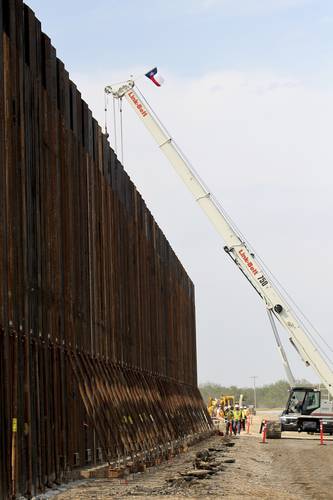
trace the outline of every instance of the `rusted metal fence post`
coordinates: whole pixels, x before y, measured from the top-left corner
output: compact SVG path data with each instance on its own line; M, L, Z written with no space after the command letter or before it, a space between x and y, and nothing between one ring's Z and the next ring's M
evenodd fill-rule
M137 459L147 456L159 460L166 456L172 442L185 439L188 435L210 431L211 423L197 387L194 290L193 284L118 159L64 66L33 12L19 0L1 0L0 6L0 382L0 499L21 495L33 496L71 477L76 468L102 461Z

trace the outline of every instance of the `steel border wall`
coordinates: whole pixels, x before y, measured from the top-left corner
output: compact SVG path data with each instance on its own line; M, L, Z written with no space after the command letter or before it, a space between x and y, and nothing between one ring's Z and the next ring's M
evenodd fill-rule
M19 0L0 0L0 266L0 499L11 498L21 494L29 497L69 478L75 468L121 457L161 453L171 443L190 435L208 431L211 425L197 387L194 296L193 285L138 192L121 165L64 66L33 12Z

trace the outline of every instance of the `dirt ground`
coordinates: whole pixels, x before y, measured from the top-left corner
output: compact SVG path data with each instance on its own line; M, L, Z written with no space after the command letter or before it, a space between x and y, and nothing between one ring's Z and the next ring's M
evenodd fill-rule
M325 437L325 446L320 445L318 436L299 435L295 433L283 433L282 440L269 440L266 445L261 443L261 437L258 433L260 420L263 416L272 417L267 413L256 415L252 424L250 434L242 433L239 437L225 438L216 435L191 447L189 451L143 473L131 475L126 480L114 479L97 479L78 484L73 483L68 490L56 495L54 500L104 500L122 498L132 498L143 499L150 497L161 498L165 496L195 498L225 498L233 500L250 498L303 500L304 499L333 499L333 443L332 438ZM193 464L196 459L203 470L211 469L203 479L191 476L195 470Z

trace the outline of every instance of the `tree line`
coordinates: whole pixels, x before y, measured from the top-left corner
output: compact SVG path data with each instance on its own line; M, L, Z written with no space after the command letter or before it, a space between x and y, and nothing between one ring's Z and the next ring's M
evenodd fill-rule
M285 407L289 392L288 394L289 384L284 380L280 380L276 382L256 388L256 392L257 408L281 408ZM207 403L209 397L219 398L223 395L235 395L235 401L238 401L241 394L243 394L243 398L244 404L249 405L254 404L254 391L253 387L240 387L232 386L226 387L221 385L208 382L199 386L203 399Z

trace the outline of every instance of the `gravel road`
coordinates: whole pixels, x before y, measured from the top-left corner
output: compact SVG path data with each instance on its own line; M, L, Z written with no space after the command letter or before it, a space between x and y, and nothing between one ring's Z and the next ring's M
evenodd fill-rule
M76 486L74 482L70 489L55 496L53 500L104 500L122 498L130 498L145 499L149 497L162 498L166 496L194 498L226 498L231 500L260 498L282 500L333 499L333 440L326 439L326 446L320 446L318 436L312 436L284 433L282 440L269 440L266 445L261 443L261 437L257 432L261 415L254 419L250 435L243 433L239 437L227 439L217 435L192 447L185 453L144 473L129 476L127 480L113 479L102 479L90 480ZM195 463L202 472L202 478L191 475L195 473Z

